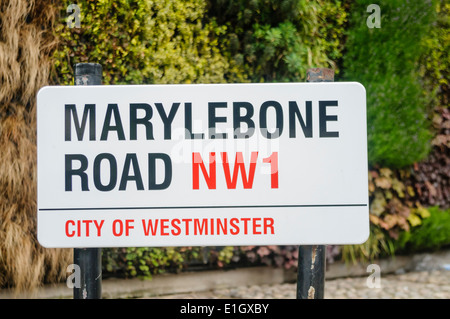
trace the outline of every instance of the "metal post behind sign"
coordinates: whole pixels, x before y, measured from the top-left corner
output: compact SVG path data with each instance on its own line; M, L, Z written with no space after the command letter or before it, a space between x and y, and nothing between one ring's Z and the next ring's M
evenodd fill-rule
M79 286L74 286L73 295L75 299L101 299L102 289L101 248L74 248L74 264L79 266L80 272ZM100 64L92 63L80 63L75 65L75 85L102 85L102 67Z
M298 266L297 289L297 299L324 299L326 253L326 245L310 245L308 246L299 246ZM334 70L327 68L312 68L307 71L307 82L334 82Z

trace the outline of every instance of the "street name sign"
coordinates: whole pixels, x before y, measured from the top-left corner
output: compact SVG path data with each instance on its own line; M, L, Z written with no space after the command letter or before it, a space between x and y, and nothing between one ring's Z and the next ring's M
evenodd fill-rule
M355 82L332 82L327 83L207 84L183 85L63 86L42 88L37 95L37 114L38 240L44 247L93 247L275 245L355 244L364 242L369 236L366 95L363 85Z

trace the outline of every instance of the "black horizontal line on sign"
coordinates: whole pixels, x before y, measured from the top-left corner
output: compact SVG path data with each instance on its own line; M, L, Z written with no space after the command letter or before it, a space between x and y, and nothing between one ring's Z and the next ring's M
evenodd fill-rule
M312 204L307 205L252 205L230 206L190 206L156 207L95 207L73 208L40 208L39 211L66 211L89 210L137 210L170 209L209 209L216 208L220 209L229 208L276 208L297 207L301 208L308 207L363 207L368 205L366 204L318 204L316 205Z

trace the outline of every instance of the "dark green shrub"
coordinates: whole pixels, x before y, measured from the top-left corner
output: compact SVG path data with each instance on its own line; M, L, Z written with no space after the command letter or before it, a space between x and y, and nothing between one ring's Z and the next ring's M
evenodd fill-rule
M200 247L135 247L128 247L126 248L115 248L103 249L102 258L102 264L104 276L129 277L139 277L149 279L155 274L167 272L177 272L187 267L187 265L193 262L199 262L203 249Z
M429 152L431 135L427 115L427 103L421 87L419 68L420 57L425 53L426 46L424 42L435 20L435 1L420 1L412 2L405 0L384 1L380 6L381 16L381 28L368 28L366 21L370 13L366 13L367 7L374 1L368 0L357 0L351 8L350 17L350 26L344 59L345 79L360 82L365 86L367 91L368 142L369 164L379 164L391 167L400 167L409 165L424 158Z
M222 53L228 57L232 67L227 74L227 78L242 80L242 76L237 76L233 72L244 73L250 82L271 82L304 81L307 69L313 67L329 67L336 68L336 61L340 58L342 49L342 39L347 15L340 1L326 1L322 0L314 1L284 0L255 0L251 1L239 0L210 0L208 5L210 15L224 31L218 34L220 48Z
M442 247L450 244L450 209L445 210L441 210L437 207L429 208L430 217L423 219L422 224L408 232L403 232L396 243L397 250L405 252L427 250L437 250Z

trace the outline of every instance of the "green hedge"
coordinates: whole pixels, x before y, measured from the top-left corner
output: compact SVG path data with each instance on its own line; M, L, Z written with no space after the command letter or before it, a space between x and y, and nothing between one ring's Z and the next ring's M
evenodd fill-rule
M344 59L344 79L361 82L366 88L367 92L368 131L368 150L370 164L378 164L392 167L401 167L409 165L426 157L430 149L430 140L432 136L427 119L428 112L426 99L421 87L419 62L427 47L426 40L436 19L435 9L436 1L414 1L400 0L384 1L380 4L381 18L381 28L368 28L366 21L371 13L366 13L367 7L374 1L368 0L357 0L351 8L350 17L350 25Z
M224 82L224 74L228 68L227 59L218 51L215 33L221 31L211 23L203 21L206 3L202 0L173 1L169 0L104 0L100 1L80 0L76 2L81 12L81 28L67 28L65 19L69 15L64 11L73 0L64 0L61 9L61 23L56 26L55 33L59 38L60 44L54 55L55 61L55 83L71 84L73 80L73 64L82 62L102 63L104 84L185 83L217 83Z

